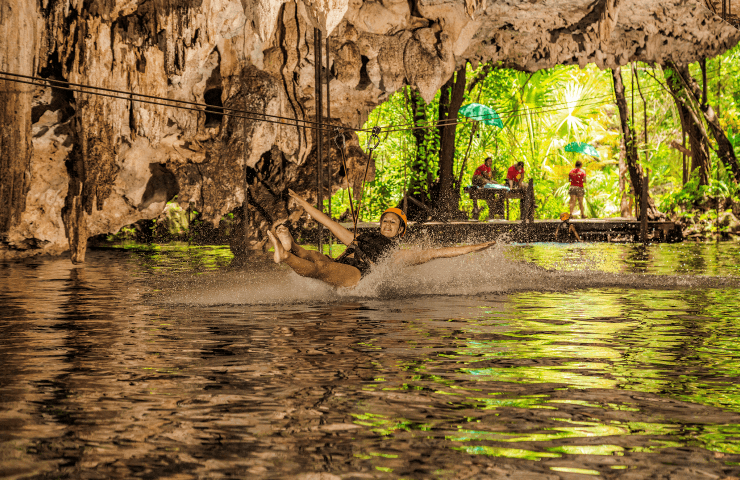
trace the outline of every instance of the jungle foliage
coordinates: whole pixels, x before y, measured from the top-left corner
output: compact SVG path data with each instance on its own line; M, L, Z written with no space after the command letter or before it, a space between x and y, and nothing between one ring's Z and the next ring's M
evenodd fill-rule
M503 129L460 118L455 128L453 176L456 180L463 168L461 185L453 185L459 191L470 183L473 172L488 156L492 157L496 181L502 182L509 166L520 160L525 161L525 179L534 179L537 218L555 218L568 207L568 173L577 159L581 159L587 172L586 213L591 217L615 217L626 211L635 216L634 197L624 163L620 173L620 154L624 160L624 149L611 72L594 67L560 66L530 74L483 63L477 67L467 66L463 105L475 102L490 106L499 113L504 125ZM717 196L725 200L724 206L740 203L740 189L731 169L720 161L718 141L701 110L710 105L736 157L740 152L740 119L738 115L740 48L706 61L706 99L698 99L680 84L672 94L670 86L674 66L639 64L623 67L621 72L641 169L649 169L649 190L657 208L675 217L711 204ZM404 87L370 113L365 128L382 127L380 144L373 154L376 164L376 177L365 186L361 218L374 221L387 206L400 204L407 191L425 203L434 201L432 191L439 175L440 141L439 116L440 104L452 94L441 90L428 104L410 87ZM706 134L703 140L710 156L703 181L700 172L678 147L691 150L691 138L684 139L680 105L691 110ZM563 146L574 141L590 143L599 151L599 158L564 151ZM349 207L347 192L340 191L332 196L332 211L341 213ZM701 64L688 65L691 77L704 89ZM459 208L470 216L472 203L466 194L460 193ZM360 131L360 144L366 145L368 134ZM646 118L648 142L644 142Z

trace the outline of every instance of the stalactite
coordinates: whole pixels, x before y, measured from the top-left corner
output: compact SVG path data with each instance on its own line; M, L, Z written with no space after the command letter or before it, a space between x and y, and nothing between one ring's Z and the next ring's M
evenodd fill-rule
M441 86L464 64L485 62L533 72L560 64L594 64L610 69L634 60L665 63L667 56L686 62L723 52L740 41L740 33L707 10L681 0L604 0L569 9L566 17L559 2L527 2L524 10L520 0L448 2L336 2L325 12L321 2L246 2L239 0L108 0L101 2L58 0L5 0L0 3L0 70L208 105L211 113L147 104L126 94L118 100L84 93L52 93L48 86L23 86L0 80L0 232L0 258L69 251L74 261L83 261L88 237L115 232L139 219L155 219L163 210L165 198L175 192L182 207L197 209L202 220L217 224L223 215L249 204L246 220L252 223L247 244L258 246L264 226L287 215L286 187L312 198L316 184L304 181L314 175L315 139L309 125L299 123L314 117L312 53L307 35L318 27L330 38L332 118L348 127L361 127L372 109L398 89L410 84L419 100L430 101ZM349 171L340 169L334 146L330 155L335 189L356 184L368 160L353 136L348 143ZM277 124L261 122L253 115L245 129L244 121L212 109L249 107L256 115L278 115L290 119ZM150 196L149 187L171 174L175 183ZM252 193L246 199L245 183Z

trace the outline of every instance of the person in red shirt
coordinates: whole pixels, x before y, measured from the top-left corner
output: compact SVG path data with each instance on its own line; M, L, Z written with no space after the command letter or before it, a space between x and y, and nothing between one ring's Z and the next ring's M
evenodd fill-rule
M472 184L476 186L481 187L491 182L492 178L492 158L488 156L485 160L484 164L479 166L474 172L472 180Z
M477 187L481 188L492 181L493 172L492 171L492 157L487 157L484 162L484 164L479 166L475 171L472 178L472 184ZM474 196L473 201L474 206L473 211L473 218L477 220L479 216L480 210L478 206L477 200ZM489 211L490 209L490 203L489 205Z
M510 189L520 188L521 184L524 174L524 162L519 160L516 164L509 167L506 180L508 185Z
M584 206L584 196L585 192L584 188L584 184L586 180L586 173L582 168L582 163L580 160L575 163L575 168L571 170L569 174L570 184L569 195L570 193L570 214L572 217L576 202L578 202L582 218L586 218Z

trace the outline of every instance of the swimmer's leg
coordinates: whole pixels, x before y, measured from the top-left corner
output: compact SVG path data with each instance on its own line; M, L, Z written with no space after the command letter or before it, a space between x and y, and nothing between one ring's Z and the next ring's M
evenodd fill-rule
M312 261L313 262L317 262L331 260L328 257L316 251L308 250L296 243L290 233L287 227L280 225L275 230L275 234L285 250L294 254L300 258Z
M275 250L274 257L275 263L286 263L299 275L310 278L315 278L336 287L352 287L356 285L361 278L361 273L357 268L347 265L334 262L321 254L322 261L316 262L296 256L286 250L280 240L276 239L272 232L268 231L267 234Z

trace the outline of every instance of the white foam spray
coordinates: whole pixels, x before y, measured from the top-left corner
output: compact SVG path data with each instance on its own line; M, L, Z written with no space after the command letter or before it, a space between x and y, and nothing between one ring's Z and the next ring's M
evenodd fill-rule
M567 291L576 289L609 287L649 289L740 287L740 279L733 277L713 277L690 275L662 275L611 273L588 269L570 271L548 270L529 262L513 260L505 254L508 246L498 245L487 250L450 259L440 259L416 266L401 266L388 259L381 261L356 287L335 289L320 281L298 276L286 265L270 266L249 272L238 271L216 272L191 278L186 281L180 280L168 286L159 286L161 293L154 301L177 304L211 305L228 304L283 304L344 301L355 299L384 299L417 297L427 295L450 295L454 296L525 291Z

